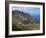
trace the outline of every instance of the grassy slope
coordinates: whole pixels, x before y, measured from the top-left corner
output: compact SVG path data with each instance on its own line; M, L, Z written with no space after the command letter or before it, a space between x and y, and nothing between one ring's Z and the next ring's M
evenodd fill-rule
M30 24L32 23L28 24L20 24L16 23L16 22L19 17L15 17L13 15L12 19L13 20L12 23L13 28L12 26L13 30L12 28L13 31L18 31L29 30L39 30L40 29L40 25L38 23L34 23Z

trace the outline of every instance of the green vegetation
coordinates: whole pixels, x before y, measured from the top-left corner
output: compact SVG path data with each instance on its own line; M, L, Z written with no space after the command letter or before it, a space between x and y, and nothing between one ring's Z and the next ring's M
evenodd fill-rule
M16 12L12 12L17 14L13 15L15 14L12 15L12 31L18 31L31 30L39 30L40 28L40 23L36 23L34 19L33 20L32 16L25 14L24 13L19 11L14 11Z
M39 24L25 24L27 25L22 24L18 24L14 25L13 23L13 29L11 30L15 31L19 31L28 30L39 30L40 29Z
M12 20L13 18L12 29L14 31L18 31L29 30L39 30L40 28L40 24L39 23L35 23L33 20L32 23L26 24L21 23L23 24L19 24L17 23L21 22L19 16L11 16L13 17ZM19 19L19 22L18 21L17 19Z

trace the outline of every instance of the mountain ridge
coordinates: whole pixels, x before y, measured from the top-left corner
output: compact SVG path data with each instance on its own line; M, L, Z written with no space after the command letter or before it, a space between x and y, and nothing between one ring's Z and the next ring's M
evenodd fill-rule
M20 31L25 30L30 30L37 29L35 30L39 29L39 23L36 23L32 16L27 13L25 13L21 11L15 10L16 11L12 11L12 27L13 29L11 30L16 31L22 30Z

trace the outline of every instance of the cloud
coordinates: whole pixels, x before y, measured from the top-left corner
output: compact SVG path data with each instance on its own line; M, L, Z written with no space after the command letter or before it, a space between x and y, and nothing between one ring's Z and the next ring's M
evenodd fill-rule
M40 14L40 8L32 7L13 7L12 10L17 10L22 11L26 13L37 15Z

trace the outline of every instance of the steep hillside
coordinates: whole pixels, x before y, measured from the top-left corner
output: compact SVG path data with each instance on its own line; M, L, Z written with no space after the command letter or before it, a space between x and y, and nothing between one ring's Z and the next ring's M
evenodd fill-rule
M21 11L15 10L16 11L12 11L12 24L13 28L12 26L13 29L11 30L16 31L17 31L21 30L19 31L24 30L34 30L35 28L35 30L39 29L39 24L37 24L33 18L32 17L32 16L27 13L25 13Z

